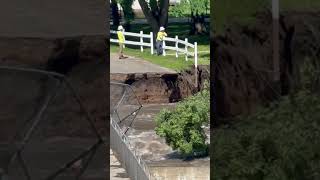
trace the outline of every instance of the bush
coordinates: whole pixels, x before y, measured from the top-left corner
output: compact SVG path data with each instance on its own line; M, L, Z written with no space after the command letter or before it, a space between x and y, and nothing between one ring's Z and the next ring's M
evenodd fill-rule
M298 93L291 98L285 97L278 103L274 103L268 108L263 109L254 115L248 118L243 118L236 123L227 128L222 127L215 131L213 138L213 150L212 148L213 157L212 161L213 175L214 179L219 180L231 179L244 180L313 180L320 179L320 164L319 160L320 156L320 97L305 90Z
M205 143L206 137L203 127L204 125L208 125L209 121L210 101L210 96L208 88L193 96L189 97L183 101L178 103L175 110L170 111L166 109L162 110L156 117L156 122L157 126L155 130L158 135L165 138L166 142L175 150L177 150L183 155L187 157L191 156L195 156L196 153L203 154L208 154L208 144Z

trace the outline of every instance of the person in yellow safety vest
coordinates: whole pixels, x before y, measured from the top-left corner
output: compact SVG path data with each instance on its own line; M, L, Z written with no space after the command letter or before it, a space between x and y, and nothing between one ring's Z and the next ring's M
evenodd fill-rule
M157 54L158 56L163 54L163 40L165 36L166 38L167 34L165 31L165 28L161 26L159 32L157 34L156 44L157 50Z
M123 55L123 51L125 39L124 32L123 34L124 30L123 26L119 25L118 28L117 34L119 42L119 59L124 59L125 57Z

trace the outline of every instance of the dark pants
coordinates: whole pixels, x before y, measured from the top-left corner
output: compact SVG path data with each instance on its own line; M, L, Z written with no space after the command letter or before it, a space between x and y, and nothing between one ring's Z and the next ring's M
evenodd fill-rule
M163 41L156 41L157 54L160 55L164 54L163 53Z

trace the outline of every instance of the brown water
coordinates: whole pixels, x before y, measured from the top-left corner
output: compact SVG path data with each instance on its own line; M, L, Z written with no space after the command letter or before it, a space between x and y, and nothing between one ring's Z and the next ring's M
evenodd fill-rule
M154 117L161 109L166 108L171 109L175 107L175 104L150 104L144 106L134 122L132 129L127 134L135 148L139 153L147 164L153 177L156 179L177 180L205 180L210 179L210 158L208 157L190 160L186 160L181 157L176 151L166 144L165 140L157 135L154 130L155 126Z
M150 169L155 179L160 180L209 180L210 178L210 170L209 166L203 167L172 167L166 166L168 167L153 167Z

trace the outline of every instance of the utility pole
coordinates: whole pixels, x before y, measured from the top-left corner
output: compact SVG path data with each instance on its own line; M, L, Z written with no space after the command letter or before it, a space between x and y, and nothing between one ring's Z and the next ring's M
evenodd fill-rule
M274 70L273 79L276 84L279 85L280 81L280 63L279 44L279 0L272 0L272 13L273 25L272 23L273 29L273 33L272 31L273 37L272 41L273 53L273 68Z

